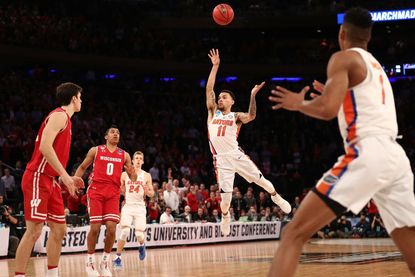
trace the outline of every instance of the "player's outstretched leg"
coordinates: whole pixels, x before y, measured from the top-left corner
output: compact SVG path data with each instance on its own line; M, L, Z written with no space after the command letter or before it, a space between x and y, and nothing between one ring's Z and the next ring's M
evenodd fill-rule
M88 276L91 277L96 277L100 276L100 275L97 269L95 258L95 253L94 255L97 238L97 237L99 233L101 225L101 222L97 223L93 223L90 225L90 229L88 233L87 238L88 252L86 260L86 271Z
M273 196L271 193L271 198L273 202L279 206L284 213L288 214L290 213L292 209L290 203L284 199L275 191L275 193Z
M117 222L111 221L107 221L105 222L106 228L106 234L105 239L104 250L101 261L100 266L100 268L101 276L105 276L107 277L112 276L111 267L111 251L115 241L115 237L116 231Z
M100 264L100 269L101 275L99 276L108 277L112 276L112 274L110 266L110 260L111 262L110 254L111 256L110 252L107 252L104 250Z
M100 275L98 271L97 270L95 259L95 255L93 252L92 254L88 253L87 255L86 264L86 268L87 276L90 277L99 277Z
M140 260L144 260L146 256L146 251L145 244L143 244L138 247L139 254L139 258Z
M144 260L146 256L145 238L145 234L144 231L138 230L139 227L136 227L135 234L137 238L139 245L138 249L139 253L139 258L140 260Z
M272 201L279 206L284 213L289 214L291 211L291 207L290 203L281 197L276 191L274 187L270 181L265 178L261 173L259 180L255 182L263 188L269 193L270 193Z
M114 269L121 269L123 265L121 256L126 242L126 238L127 238L130 232L130 227L126 226L120 226L121 232L120 236L118 240L117 245L116 257L113 261L113 265Z
M231 217L229 211L230 206L232 197L232 193L228 192L230 193L221 193L221 203L220 203L222 214L221 227L221 231L224 236L228 236L230 232L230 225Z

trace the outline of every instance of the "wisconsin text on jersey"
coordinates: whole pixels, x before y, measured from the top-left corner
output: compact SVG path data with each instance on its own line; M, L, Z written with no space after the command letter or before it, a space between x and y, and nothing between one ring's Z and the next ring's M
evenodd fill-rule
M102 156L100 156L100 160L110 161L115 162L122 162L122 159L121 158L117 158Z

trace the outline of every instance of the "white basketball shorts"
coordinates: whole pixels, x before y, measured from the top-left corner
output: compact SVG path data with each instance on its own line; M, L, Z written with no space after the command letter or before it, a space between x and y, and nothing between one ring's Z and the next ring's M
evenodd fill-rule
M125 204L122 209L121 214L121 216L120 225L129 227L133 226L133 222L136 230L143 231L143 233L146 229L146 207L142 204Z
M317 183L316 188L322 194L336 201L356 214L373 198L378 208L387 230L390 234L396 228L407 226L415 226L415 214L414 179L409 160L404 151L394 138L386 136L376 136L363 138L355 144L346 146L346 154L340 157L335 165L328 171L323 176Z
M238 150L231 154L219 155L214 156L214 164L216 172L217 181L219 185L219 189L223 192L229 193L233 191L233 187L234 183L235 173L237 173L246 180L251 183L259 180L261 176L261 172L251 159L243 152Z

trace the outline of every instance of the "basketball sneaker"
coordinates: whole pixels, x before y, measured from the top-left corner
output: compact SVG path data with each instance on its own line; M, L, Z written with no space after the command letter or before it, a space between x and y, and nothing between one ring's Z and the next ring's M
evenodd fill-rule
M221 231L224 236L228 236L230 232L230 224L231 218L229 210L228 212L225 216L222 212L221 229Z
M140 260L144 260L146 255L146 250L145 245L144 243L141 247L140 245L138 249L139 253L139 258Z
M51 270L47 270L46 277L59 277L58 268L55 268Z
M122 267L122 261L121 256L117 256L116 259L113 260L113 265L114 269L121 269Z
M291 206L289 202L288 202L284 199L277 193L276 195L271 195L271 198L273 202L279 206L284 213L289 214L291 211Z
M109 265L109 261L107 260L102 260L100 264L100 267L101 275L98 275L103 277L105 277L103 276L108 277L112 276L112 273Z
M98 272L95 264L95 260L91 257L87 257L86 266L86 271L88 276L91 277L98 277L100 276L99 272Z

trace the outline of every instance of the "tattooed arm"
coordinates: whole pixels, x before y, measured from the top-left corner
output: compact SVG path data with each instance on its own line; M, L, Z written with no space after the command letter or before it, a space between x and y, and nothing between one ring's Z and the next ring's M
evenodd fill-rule
M259 85L255 85L251 92L250 104L249 106L248 113L238 113L236 114L237 120L243 124L249 123L250 121L254 120L256 116L256 112L257 108L256 105L256 98L255 98L258 91L264 86L265 82L263 82Z

